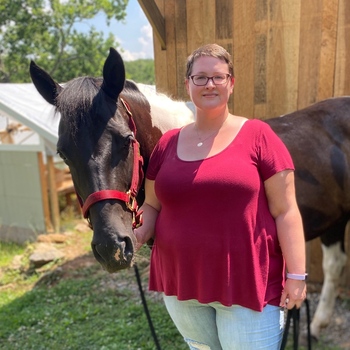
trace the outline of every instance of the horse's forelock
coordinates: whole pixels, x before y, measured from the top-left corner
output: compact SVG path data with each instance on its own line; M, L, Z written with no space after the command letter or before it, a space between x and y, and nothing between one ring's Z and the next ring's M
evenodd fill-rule
M89 77L81 77L72 80L65 84L63 90L58 96L56 102L57 108L60 113L62 117L67 118L71 121L74 119L79 118L90 115L90 111L96 96L100 90L102 79Z

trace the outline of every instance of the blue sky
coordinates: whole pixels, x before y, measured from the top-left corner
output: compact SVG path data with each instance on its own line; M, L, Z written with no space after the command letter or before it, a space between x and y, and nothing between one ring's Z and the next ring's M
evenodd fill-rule
M124 22L112 21L109 27L107 27L105 17L102 13L97 16L92 20L88 22L96 27L96 29L105 33L112 32L125 52L122 54L124 61L129 61L141 58L153 58L153 48L152 29L144 13L137 0L129 0L127 8L127 16ZM83 24L79 25L83 27Z

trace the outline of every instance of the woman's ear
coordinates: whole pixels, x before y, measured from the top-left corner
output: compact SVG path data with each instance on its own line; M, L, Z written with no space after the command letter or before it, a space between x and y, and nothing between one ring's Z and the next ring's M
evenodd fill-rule
M230 93L234 93L233 92L234 87L235 79L234 77L231 77L231 89Z
M187 77L185 80L185 84L186 90L188 94L189 95L190 95L189 86L189 80Z

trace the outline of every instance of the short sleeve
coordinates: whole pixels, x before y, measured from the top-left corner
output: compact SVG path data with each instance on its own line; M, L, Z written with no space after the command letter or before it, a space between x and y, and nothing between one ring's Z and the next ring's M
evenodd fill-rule
M257 140L258 163L259 171L264 181L266 180L275 174L281 171L290 169L291 170L295 170L292 158L287 148L283 142L275 132L274 132L269 125L259 120L260 128L260 134Z
M151 154L148 166L146 173L146 178L150 180L155 180L159 170L167 154L172 151L176 151L178 136L181 129L174 129L165 133L159 140Z

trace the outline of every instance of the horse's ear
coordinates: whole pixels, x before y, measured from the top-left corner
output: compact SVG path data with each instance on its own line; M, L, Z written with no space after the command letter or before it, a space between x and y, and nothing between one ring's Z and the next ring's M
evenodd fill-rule
M103 91L113 99L116 101L120 93L123 90L125 82L125 69L123 60L120 54L114 49L110 48L109 54L105 62L103 70L103 82L102 87Z
M31 78L36 88L43 98L50 104L55 105L56 98L63 88L59 84L54 81L48 73L34 63L34 61L31 61L30 66L30 72Z

